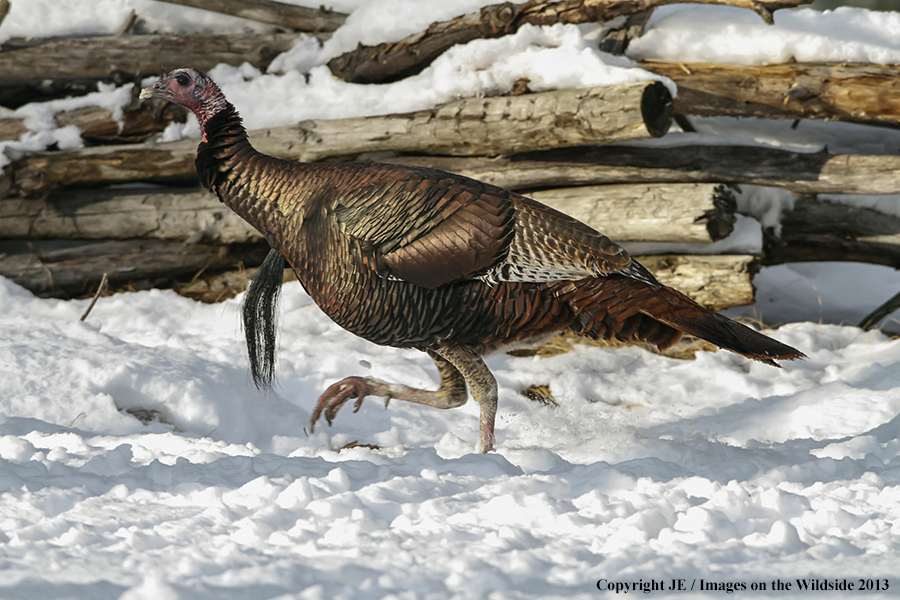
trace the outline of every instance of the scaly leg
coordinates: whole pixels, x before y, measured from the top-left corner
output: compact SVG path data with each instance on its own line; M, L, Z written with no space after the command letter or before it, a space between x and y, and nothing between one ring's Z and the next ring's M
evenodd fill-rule
M478 450L481 454L492 451L494 439L494 427L498 401L498 390L496 380L481 358L459 347L439 348L437 352L453 365L464 378L469 387L473 397L480 406L480 424Z
M441 355L428 351L435 363L439 373L441 382L438 391L429 391L386 382L370 377L348 377L330 386L319 398L311 416L310 427L312 432L323 411L327 422L331 425L339 409L351 398L355 398L354 413L361 407L363 399L367 396L376 396L385 398L385 407L391 399L396 399L446 409L462 406L467 400L466 380L457 368Z

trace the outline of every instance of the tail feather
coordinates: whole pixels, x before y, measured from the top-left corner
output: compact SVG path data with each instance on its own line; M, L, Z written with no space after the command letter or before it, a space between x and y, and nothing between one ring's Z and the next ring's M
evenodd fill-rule
M242 304L242 320L252 377L257 389L272 389L274 384L277 348L277 307L282 284L284 270L287 263L278 250L272 248L248 288Z
M802 352L740 324L698 304L682 293L663 285L635 279L624 275L613 275L607 277L583 280L564 296L578 316L571 327L578 334L593 338L648 342L664 349L676 343L684 332L749 358L774 366L780 366L774 361L806 358Z

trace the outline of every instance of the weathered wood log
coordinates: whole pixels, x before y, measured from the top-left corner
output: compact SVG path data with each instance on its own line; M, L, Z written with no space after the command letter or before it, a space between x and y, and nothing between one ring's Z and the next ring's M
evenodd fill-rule
M269 250L267 244L219 246L151 240L102 241L48 241L0 242L0 275L12 280L41 297L81 297L93 295L104 273L108 274L111 290L124 289L145 289L153 287L170 287L180 281L188 282L200 273L237 269L245 264L259 266Z
M644 69L671 78L678 86L678 94L674 101L675 113L688 115L775 118L804 118L865 122L900 123L900 66L861 64L797 63L756 66L735 66L704 63L689 63L649 60L640 63Z
M734 212L736 204L732 191L722 184L621 184L617 185L585 186L536 191L528 195L535 199L584 222L618 242L642 241L707 243L725 238L732 231L735 220ZM0 225L0 236L4 232Z
M292 153L296 159L310 161L369 153L396 151L454 155L458 156L510 154L540 149L663 136L671 125L671 96L666 87L657 81L574 90L563 90L513 96L463 99L431 109L411 113L361 118L305 121L293 127L271 129L250 137L260 151L281 155Z
M487 6L480 10L448 21L431 24L427 29L397 42L385 43L374 46L361 46L333 59L327 63L333 74L347 81L358 83L381 83L398 80L420 72L438 56L452 46L481 38L496 38L511 34L524 25L550 25L558 23L583 23L607 21L617 17L646 11L658 6L673 3L680 0L564 0L557 2L542 0L532 0L522 4L504 3ZM736 6L754 10L769 24L773 23L772 11L804 4L808 0L699 0L700 3Z
M142 188L66 191L43 198L28 199L8 198L0 201L0 239L131 239L142 238L226 244L262 241L262 236L209 192L194 188L173 190ZM691 242L710 242L728 236L734 223L735 200L729 189L717 184L687 184L591 186L542 191L531 195L537 199L586 222L616 241Z
M802 153L756 146L687 146L658 148L616 147L577 148L533 153L511 157L380 156L382 162L424 166L457 173L513 190L527 192L540 188L625 183L684 183L703 182L764 185L784 188L798 194L891 194L900 191L900 157L888 155L833 155L826 152ZM172 143L90 148L73 151L36 153L24 157L5 171L4 180L0 180L0 197L11 192L40 195L64 187L96 185L134 181L166 181L197 182L193 167L197 140L184 140ZM278 148L273 144L264 146L268 153L285 158L296 158L296 147Z
M327 9L323 6L318 9L307 8L270 0L160 0L169 3L217 12L305 32L332 32L343 24L348 15Z
M116 146L102 146L55 152L43 152L27 155L5 169L4 176L8 184L0 184L0 197L4 188L11 185L11 189L25 196L44 195L63 187L77 187L145 181L156 182L184 181L194 183L198 180L192 164L196 155L197 140L184 140L177 142L162 144L136 144Z
M754 303L754 289L752 283L752 277L758 269L758 257L746 255L659 255L639 257L639 261L653 273L661 283L678 289L696 301L714 310L721 310L731 307L748 305Z
M382 162L418 165L457 173L513 190L527 192L540 188L623 183L684 183L703 182L765 185L787 189L798 194L891 194L900 191L900 157L888 155L833 155L826 152L802 153L756 146L688 146L657 148L617 147L578 148L533 153L512 157L380 156ZM40 195L65 187L99 185L135 181L174 181L197 183L193 166L197 140L183 140L172 143L90 148L74 151L36 153L22 158L6 170L0 184L0 197L11 192ZM282 148L256 143L271 154L285 158L297 158L297 147Z
M334 120L308 120L292 126L250 132L250 140L259 151L278 157L308 161L378 152L410 152L489 155L520 152L542 148L664 135L671 123L671 95L659 81L583 90L567 90L509 97L465 99L432 109L405 114ZM16 188L24 194L42 194L61 187L131 181L158 181L193 178L197 140L183 140L174 143L110 148L92 148L74 151L37 153L16 162L14 179Z
M245 62L264 70L277 55L290 49L299 34L292 33L272 33L268 34L202 35L132 35L59 40L0 51L0 104L14 108L33 101L82 94L96 90L97 80L121 84L159 73L160 65L192 66L204 71L222 63L238 66Z
M46 198L28 199L8 198L0 201L0 239L161 239L194 243L203 242L222 244L257 242L263 239L258 232L206 190L194 188L172 190L146 188L84 190L52 195Z
M900 155L833 155L826 152L803 153L758 146L687 146L652 148L646 147L595 146L530 153L511 157L477 158L426 156L381 157L382 162L420 165L461 174L506 188L522 191L551 187L621 183L676 183L709 182L754 184L784 188L799 194L833 193L838 194L890 194L900 192Z
M793 207L782 214L780 236L768 234L764 238L764 264L809 261L857 261L900 268L900 217L868 208L809 198L801 197L795 199Z
M172 122L184 122L186 118L186 110L179 106L171 103L161 105L142 103L124 109L120 121L113 119L111 112L104 108L93 106L59 112L54 116L57 126L62 127L74 125L82 130L81 136L86 145L107 144L138 143L163 130ZM15 140L28 131L21 118L8 117L0 119L0 140Z

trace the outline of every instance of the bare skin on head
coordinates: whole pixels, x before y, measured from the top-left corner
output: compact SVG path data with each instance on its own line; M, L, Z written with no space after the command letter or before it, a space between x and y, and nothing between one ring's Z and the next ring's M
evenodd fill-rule
M327 388L312 412L311 429L322 414L330 424L343 404L355 398L355 413L367 395L449 409L466 403L466 387L480 406L479 452L492 451L498 395L497 383L482 357L568 329L588 338L650 343L664 349L677 342L685 332L747 357L778 367L775 361L803 358L803 353L704 308L676 290L662 285L621 247L592 228L524 196L462 176L424 168L372 163L303 163L267 157L252 148L237 112L214 82L196 69L185 68L163 73L158 82L140 92L142 98L162 98L190 109L197 117L203 134L196 163L201 182L263 235L273 249L248 292L243 312L254 380L262 387L271 386L275 355L274 304L286 260L310 296L327 315L345 329L378 345L421 349L433 358L441 378L438 390L428 391L366 377L348 377Z

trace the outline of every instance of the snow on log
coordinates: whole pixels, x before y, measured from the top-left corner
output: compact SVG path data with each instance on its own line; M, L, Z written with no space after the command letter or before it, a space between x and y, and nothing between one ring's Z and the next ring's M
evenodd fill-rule
M689 63L649 60L641 63L643 69L671 78L678 86L678 94L674 101L674 109L677 114L708 116L724 116L774 118L805 118L865 122L900 123L900 66L865 64L793 63L758 66L735 66L704 63Z
M59 112L53 117L58 128L73 125L80 127L82 140L88 145L107 143L138 143L161 131L172 122L185 122L187 110L175 104L155 105L144 103L123 109L121 121L114 119L110 110L96 106L91 106ZM24 133L29 131L22 118L8 117L0 119L0 141L18 139Z
M395 81L420 72L438 56L452 46L481 38L497 38L514 33L520 27L527 24L540 26L561 23L571 24L604 22L615 18L647 11L657 6L674 3L680 0L565 0L554 2L532 0L522 4L504 3L487 6L478 11L448 21L431 24L427 29L396 42L384 43L373 46L360 46L329 61L328 65L334 75L352 83L382 83ZM727 5L753 9L770 25L773 21L772 11L804 4L808 0L698 0L699 3Z

